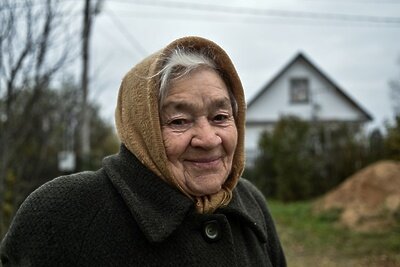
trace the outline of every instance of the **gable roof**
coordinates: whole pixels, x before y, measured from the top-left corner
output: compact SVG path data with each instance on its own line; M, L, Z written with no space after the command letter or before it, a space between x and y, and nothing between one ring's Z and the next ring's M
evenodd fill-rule
M373 119L371 115L364 109L358 104L347 94L331 79L312 63L303 53L299 52L297 55L282 68L275 77L264 86L261 89L248 103L247 106L248 110L257 100L259 98L281 77L282 77L285 72L295 63L299 61L302 61L312 69L324 79L327 83L331 84L334 89L352 106L363 114L368 121Z

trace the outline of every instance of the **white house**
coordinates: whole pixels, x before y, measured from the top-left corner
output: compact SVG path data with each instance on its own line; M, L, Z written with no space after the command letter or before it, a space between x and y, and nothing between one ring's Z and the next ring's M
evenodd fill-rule
M325 123L346 122L354 124L362 124L373 119L371 115L360 106L326 75L319 69L306 57L300 52L268 83L248 102L247 106L246 129L246 135L245 144L248 164L251 165L257 153L258 140L261 132L268 130L272 130L274 125L282 116L291 115L295 115L305 120Z

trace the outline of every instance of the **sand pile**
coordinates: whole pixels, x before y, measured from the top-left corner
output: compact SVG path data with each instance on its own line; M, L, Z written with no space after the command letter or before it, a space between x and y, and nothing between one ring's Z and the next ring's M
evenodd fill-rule
M396 161L381 161L364 168L347 179L335 189L329 192L315 203L314 210L318 213L325 213L330 212L339 214L339 220L340 224L357 231L377 231L386 230L396 225L400 225L400 162Z

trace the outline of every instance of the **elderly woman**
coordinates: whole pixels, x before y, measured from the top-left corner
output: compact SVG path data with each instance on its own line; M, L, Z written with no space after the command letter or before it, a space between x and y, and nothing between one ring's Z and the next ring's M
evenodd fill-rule
M240 178L244 165L244 135L245 101L241 83L233 65L226 53L213 42L199 37L186 37L173 42L165 48L143 60L126 75L121 84L116 111L116 125L122 144L119 154L105 158L101 169L95 172L86 172L57 178L41 187L29 196L21 206L1 246L1 260L4 267L9 266L286 266L285 260L272 219L262 195L250 182Z

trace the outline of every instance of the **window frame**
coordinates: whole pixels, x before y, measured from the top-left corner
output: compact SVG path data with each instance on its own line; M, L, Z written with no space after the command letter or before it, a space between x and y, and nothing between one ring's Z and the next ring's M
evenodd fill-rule
M290 103L293 104L308 104L310 101L310 82L308 78L306 77L294 77L289 79L289 95ZM301 96L300 94L306 95L302 97Z

